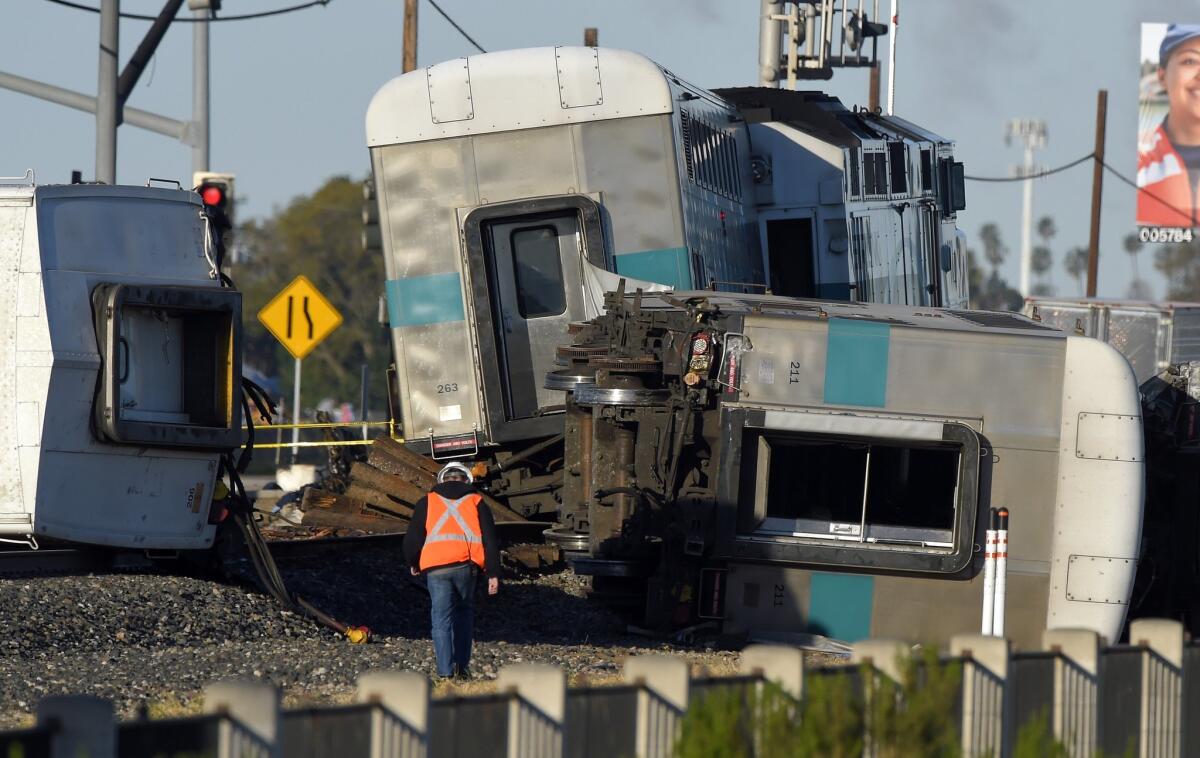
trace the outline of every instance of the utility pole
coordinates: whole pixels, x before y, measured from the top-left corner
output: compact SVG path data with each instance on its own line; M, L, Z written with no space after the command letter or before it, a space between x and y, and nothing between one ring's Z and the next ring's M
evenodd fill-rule
M116 181L116 165L118 110L118 72L120 0L102 0L100 11L100 31L97 96L96 103L96 133L95 180L113 185Z
M1032 283L1032 204L1033 182L1031 177L1040 170L1034 163L1034 151L1045 146L1047 138L1047 129L1044 121L1031 119L1014 119L1007 125L1006 144L1011 144L1015 139L1023 142L1024 150L1023 163L1012 167L1013 176L1026 177L1023 189L1023 204L1019 291L1023 298L1031 295Z
M890 36L889 43L888 95L887 115L894 115L895 78L896 58L896 50L898 27L899 0L891 0Z
M584 39L583 44L587 47L598 47L598 29L594 27L588 27L584 29Z
M209 72L210 55L209 50L209 9L205 7L193 10L193 91L193 103L192 126L195 131L193 138L193 172L209 172L210 153Z
M402 72L406 73L415 70L417 66L417 36L418 0L405 0L403 24L403 53Z
M1098 91L1097 103L1092 202L1086 296L1096 297L1098 266L1100 227L1100 218L1105 148L1107 104L1107 89Z
M868 108L873 113L878 112L880 108L880 68L877 61L870 66L869 77L869 93Z

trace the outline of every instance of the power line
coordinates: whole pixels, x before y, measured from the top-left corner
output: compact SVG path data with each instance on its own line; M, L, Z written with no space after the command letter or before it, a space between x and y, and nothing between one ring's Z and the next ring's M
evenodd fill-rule
M967 180L983 182L995 182L995 183L1024 181L1028 179L1036 179L1052 175L1072 168L1084 162L1096 158L1095 153L1090 153L1071 162L1058 167L1037 173L1024 176L1012 177L990 177L964 176Z
M310 8L316 6L324 6L333 0L312 0L307 3L261 12L232 16L215 16L210 18L176 17L173 22L182 23L237 21L255 19L285 14ZM45 0L51 3L67 7L99 14L101 9L66 0ZM158 17L148 15L120 12L119 17L125 19L155 21Z
M1135 181L1130 179L1105 162L1101 161L1102 166L1122 182L1136 189L1139 193L1143 193L1175 212L1188 221L1189 225L1196 225L1196 220L1194 214L1169 203L1159 196L1143 187L1139 186Z
M441 8L435 0L428 0L429 4L456 30L481 53L488 52L477 42L457 23Z

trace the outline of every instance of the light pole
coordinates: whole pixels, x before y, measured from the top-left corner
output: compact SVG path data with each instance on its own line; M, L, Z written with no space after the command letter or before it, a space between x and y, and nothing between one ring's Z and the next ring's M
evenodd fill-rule
M1023 298L1031 295L1032 254L1031 234L1032 230L1032 201L1033 181L1031 177L1039 171L1034 162L1034 150L1044 147L1047 140L1047 129L1044 121L1035 119L1013 119L1007 125L1005 143L1010 146L1015 140L1023 143L1024 152L1022 164L1012 166L1012 175L1025 178L1023 192L1023 207L1019 291Z

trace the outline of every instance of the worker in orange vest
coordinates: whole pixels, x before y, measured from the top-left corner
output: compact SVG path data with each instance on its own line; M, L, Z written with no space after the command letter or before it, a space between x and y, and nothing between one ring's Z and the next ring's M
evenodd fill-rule
M488 576L487 593L495 596L499 589L499 554L493 515L473 486L473 477L466 465L452 461L438 473L438 482L427 495L417 502L404 542L405 557L413 575L424 575L431 600L431 622L438 677L468 678L472 644L476 577L481 570Z

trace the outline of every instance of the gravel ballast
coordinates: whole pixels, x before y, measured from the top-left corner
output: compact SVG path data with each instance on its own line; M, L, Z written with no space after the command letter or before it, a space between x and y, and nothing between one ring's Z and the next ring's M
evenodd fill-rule
M283 610L254 587L174 571L0 579L0 611L6 632L0 639L0 729L27 724L39 698L57 694L91 694L112 700L121 718L132 718L143 708L154 714L192 709L205 683L224 678L259 679L281 687L287 705L347 703L359 674L372 669L415 670L431 676L434 672L427 594L411 583L397 551L372 548L343 554L280 563L290 589L343 622L370 626L375 639L368 645L354 645L304 617ZM629 634L621 616L584 597L585 581L566 570L544 576L503 581L498 597L479 595L472 674L478 679L493 679L501 665L538 661L562 666L569 674L603 679L617 674L625 657L651 652L674 652L720 673L733 670L739 657L735 652L668 644Z

